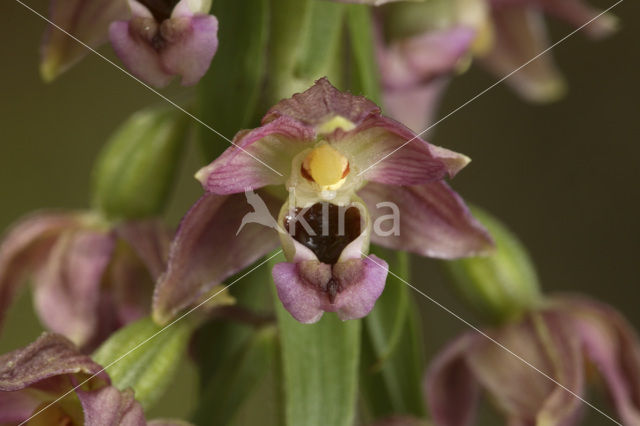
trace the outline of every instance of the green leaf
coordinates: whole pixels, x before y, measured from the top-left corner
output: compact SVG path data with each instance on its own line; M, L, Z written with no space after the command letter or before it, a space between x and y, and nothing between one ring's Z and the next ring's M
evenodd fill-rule
M265 109L282 99L307 89L319 78L327 76L336 87L341 87L341 75L340 62L342 32L344 24L344 13L346 6L340 3L324 1L298 0L271 0L273 10L269 48L269 76L264 104Z
M348 29L354 64L352 88L355 93L362 93L375 103L381 105L382 99L380 87L380 83L379 68L377 64L374 49L373 28L371 16L371 8L364 5L360 5L353 4L347 6L347 17Z
M424 369L424 360L422 334L420 319L409 293L409 287L399 279L390 274L387 279L386 286L373 311L364 320L361 384L362 394L371 418L378 419L394 414L405 414L420 417L425 415L424 405L421 388L421 380ZM388 261L390 270L400 277L407 278L409 273L408 254L373 248L374 252Z
M151 318L148 317L130 324L118 331L99 347L92 357L95 361L105 367L114 385L121 390L131 387L135 392L136 399L140 402L145 410L151 407L164 392L170 383L180 361L184 357L189 338L196 324L188 318L183 319L164 329L153 322Z
M199 95L200 111L205 122L213 127L227 138L231 139L238 131L255 125L257 113L256 109L266 69L266 50L268 35L269 13L269 0L255 0L246 5L240 6L237 0L216 0L213 4L211 11L219 20L220 26L218 34L219 48L213 60L209 71L203 79L199 87ZM229 146L229 142L205 127L200 126L200 138L207 160L212 160Z
M194 418L195 424L220 425L228 425L235 415L237 410L259 382L266 374L271 366L275 351L276 333L275 327L267 327L257 332L224 363L220 367L209 382L201 397L202 403L197 410Z
M137 219L157 215L163 210L175 178L177 167L183 153L188 126L184 114L176 110L164 108L149 108L136 113L123 123L110 138L100 154L94 167L92 179L92 200L94 207L111 219Z
M316 1L311 3L310 21L306 28L306 34L300 50L300 55L295 72L296 77L311 82L325 75L333 59L342 34L343 20L345 8L345 4L334 2Z
M361 320L356 320L342 322L333 314L326 313L317 324L302 324L296 321L282 306L280 301L274 295L280 335L286 425L294 426L351 426L355 418L360 348L360 338ZM281 255L273 264L284 260Z

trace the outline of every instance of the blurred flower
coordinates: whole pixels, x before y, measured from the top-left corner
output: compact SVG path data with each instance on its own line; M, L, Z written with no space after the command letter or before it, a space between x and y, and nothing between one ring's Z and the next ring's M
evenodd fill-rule
M511 73L542 52L549 46L543 12L556 16L577 27L582 26L600 13L577 0L434 0L420 3L404 2L384 6L379 14L378 60L380 65L384 87L385 105L396 119L407 121L416 132L425 128L431 123L436 103L446 84L447 76L464 69L474 56L486 68L501 78ZM565 93L565 82L550 55L543 55L516 72L505 81L525 99L535 102L549 102L557 99ZM597 38L610 34L616 27L616 20L606 13L584 29L590 36Z
M42 212L23 219L11 228L0 247L0 320L8 308L18 287L32 277L35 309L47 329L65 335L85 350L91 350L115 330L147 313L154 279L164 270L164 255L169 236L161 224L151 221L123 223L114 227L104 223L94 214L75 212Z
M167 0L128 0L133 18L126 21L113 22L109 28L109 37L116 53L128 69L137 77L156 87L165 87L176 76L182 76L182 85L192 85L197 83L205 74L218 47L217 31L218 23L216 18L208 14L211 4L211 0L182 0L178 2Z
M29 424L40 425L74 425L99 426L106 425L139 426L149 425L160 426L185 426L185 422L166 420L152 421L147 424L141 405L135 400L132 389L121 391L111 385L109 377L102 367L78 351L70 341L60 335L45 333L34 342L26 347L7 354L0 357L0 424L5 425L17 425L29 420ZM45 409L50 404L89 378L89 382L74 390L72 394L61 399Z
M273 228L277 228L288 262L275 265L273 275L279 296L285 308L301 323L317 322L325 311L336 312L342 320L364 317L372 309L385 284L387 263L374 256L366 256L370 241L383 246L438 258L454 258L481 252L491 246L491 238L473 218L462 200L444 181L445 176L453 176L470 161L467 157L417 139L399 149L405 142L415 138L415 134L399 123L381 115L378 107L367 99L338 91L324 78L308 90L282 101L268 111L259 128L238 133L231 148L196 174L207 192L185 216L170 251L168 271L157 285L154 297L154 319L165 322L230 275L244 268L274 248L277 244ZM382 230L381 223L397 213L398 229ZM251 212L242 192L272 185L277 187L259 190L260 198L247 191L247 198L256 211ZM282 176L265 167L252 156L282 172ZM290 198L282 206L285 190ZM276 223L269 214L278 211ZM273 196L279 191L282 197Z
M526 315L521 320L486 332L504 347L475 332L466 333L449 345L433 362L426 377L425 386L428 404L435 424L443 426L466 425L473 423L480 390L486 391L510 424L571 425L578 423L582 403L575 395L584 395L587 365L593 364L604 381L621 420L626 425L640 425L640 346L636 334L622 316L612 308L599 302L576 296L563 296L550 299L546 307ZM564 389L510 353L505 348L517 355L564 386Z
M129 13L127 9L126 0L51 0L49 17L51 21L61 28L92 48L97 48L108 41L108 28L111 22L120 19L125 19ZM45 33L41 51L41 59L40 70L42 77L45 81L51 81L68 69L89 53L87 48L52 26L48 26Z

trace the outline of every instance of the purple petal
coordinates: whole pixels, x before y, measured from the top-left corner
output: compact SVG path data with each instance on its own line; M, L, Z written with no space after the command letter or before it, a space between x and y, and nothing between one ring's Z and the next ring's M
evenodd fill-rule
M475 36L475 30L461 26L449 29L438 31L430 31L415 37L400 40L378 50L378 56L383 82L385 89L398 89L403 88L407 89L430 81L445 74L453 71L460 60L467 52Z
M94 49L108 41L108 27L111 22L120 19L125 19L129 13L126 0L52 0L49 14L51 21ZM44 36L41 53L41 74L46 81L51 81L85 56L89 51L83 46L53 26L48 26Z
M429 83L409 88L391 89L385 89L383 93L384 104L387 112L391 117L402 122L408 127L416 132L421 132L432 124L441 98L449 82L447 78L443 78Z
M158 53L149 43L136 34L130 21L114 21L109 28L109 38L116 54L120 59L128 70L135 76L153 86L161 88L167 86L173 77L170 71L163 66Z
M318 321L324 312L336 312L341 320L357 319L366 316L373 308L377 299L384 289L388 268L387 263L373 255L363 259L353 259L335 264L332 271L330 265L315 262L316 266L309 267L311 261L298 263L280 263L274 266L272 273L279 297L284 306L296 320L302 323L314 323ZM342 289L335 296L335 301L331 302L326 288L331 277L337 281Z
M51 212L52 213L39 213L23 219L11 227L0 246L0 323L2 322L5 312L9 306L19 285L24 283L29 274L37 271L44 263L53 245L61 232L66 229L70 229L79 225L79 217L71 214Z
M153 316L158 323L166 323L181 310L198 301L226 278L248 266L277 246L278 240L276 233L269 227L256 223L247 223L236 236L245 216L253 212L244 194L225 196L208 193L200 198L183 218L170 250L167 270L156 285L153 302ZM277 211L280 203L271 196L262 192L260 196L271 210L271 214Z
M144 220L142 221L128 222L119 225L116 230L118 236L128 243L134 250L137 256L142 260L153 277L156 278L165 270L170 242L172 237L171 233L163 223L159 220Z
M479 387L465 359L465 355L470 348L474 340L481 337L477 334L467 333L448 345L432 362L425 377L423 386L430 412L435 424L442 426L468 426L474 424L479 396Z
M230 147L217 159L199 171L196 176L207 191L219 194L229 194L243 192L248 188L257 189L265 185L282 184L286 181L286 177L290 172L293 157L307 147L309 143L315 140L315 134L314 130L289 117L281 117L263 126L250 131L239 132L234 138L234 146Z
M146 423L141 405L134 398L133 391L129 389L122 392L112 386L107 386L97 390L85 391L78 389L76 392L81 402L84 413L84 425L89 426L117 425L122 426L146 426Z
M290 98L282 100L272 107L263 118L262 123L266 124L281 117L289 117L309 126L315 127L335 117L340 116L358 125L371 115L380 115L379 107L367 99L361 96L355 96L349 93L341 92L332 85L327 78L321 78L310 88L304 92L295 94Z
M0 391L7 392L21 390L44 380L57 376L71 374L80 374L89 376L99 373L95 380L99 382L109 383L109 378L105 372L101 372L102 367L94 362L87 356L80 353L72 342L62 336L50 333L45 333L27 347L11 352L0 357Z
M531 8L515 7L499 7L492 11L493 23L496 35L493 47L481 60L482 64L499 77L503 77L529 61L549 46L545 23L540 12ZM564 79L556 67L551 55L543 55L512 75L505 81L525 99L535 102L547 102L556 100L564 94L566 90Z
M25 420L31 416L38 406L42 405L42 401L33 394L24 390L19 391L7 392L0 392L0 424L6 425L17 424Z
M213 15L196 15L191 18L172 18L163 24L165 31L180 32L181 34L176 42L169 42L166 47L161 53L161 61L163 66L169 73L182 76L182 85L187 86L196 84L206 73L217 50L218 44L217 33L218 29L218 21ZM177 28L183 25L189 25L188 29ZM188 24L180 21L188 19Z
M353 169L352 173L362 173L364 179L371 181L393 185L414 185L439 180L448 175L452 177L471 161L463 155L430 144L420 138L405 126L390 118L382 116L371 116L358 127L350 132L340 132L327 138L338 151L345 153L351 157Z
M555 0L491 0L492 6L496 8L510 6L536 8L541 8L546 12L555 16L569 23L577 28L582 26L596 17L602 12L589 6L582 0L565 0L561 1ZM608 13L603 15L584 28L584 29L592 38L601 38L612 34L618 27L616 17Z
M470 213L463 200L444 182L434 182L418 186L396 187L374 183L367 184L359 193L369 208L374 228L372 232L371 241L376 244L393 249L410 251L424 256L449 259L483 253L492 247L493 243L487 231ZM396 232L391 232L393 223L389 223L392 210L388 205L378 203L392 203L398 208L399 226Z
M91 342L98 330L99 315L101 300L101 287L103 276L112 257L115 244L114 234L88 230L86 231L69 231L59 238L50 255L47 263L36 278L34 291L35 305L39 316L48 329L66 336L79 346L83 346Z
M466 356L467 363L480 384L492 397L499 409L516 424L545 424L564 425L575 419L582 405L581 401L566 389L580 396L584 389L584 376L582 355L577 337L566 315L550 311L537 314L532 314L520 323L507 326L489 333L500 345L486 338L478 338ZM565 387L564 388L542 375L541 371Z
M577 329L581 339L588 358L595 364L603 378L622 422L629 425L640 424L640 344L637 336L630 324L617 312L612 308L599 302L581 297L570 297L563 301L567 311L575 316Z

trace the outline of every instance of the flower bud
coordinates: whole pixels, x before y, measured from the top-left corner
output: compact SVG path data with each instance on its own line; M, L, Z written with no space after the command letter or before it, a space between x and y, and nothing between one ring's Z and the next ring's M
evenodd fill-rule
M183 149L187 126L186 118L180 112L171 110L154 108L141 111L133 115L113 134L101 153L94 168L93 183L93 206L112 219L137 219L156 215L161 212L166 202Z
M494 239L496 248L492 253L486 256L465 258L445 263L445 267L449 271L453 281L464 298L485 319L495 322L499 322L518 315L524 310L531 307L537 303L540 297L539 284L533 264L526 250L520 241L496 219L484 211L474 208L473 212L475 217L487 228Z

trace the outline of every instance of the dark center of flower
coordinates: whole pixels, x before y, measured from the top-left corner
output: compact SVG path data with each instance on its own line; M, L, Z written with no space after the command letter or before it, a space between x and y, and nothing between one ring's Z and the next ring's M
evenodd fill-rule
M170 18L172 12L175 6L180 0L140 0L143 5L146 6L153 15L157 22L161 22L165 20Z
M284 217L283 223L284 227L294 239L308 248L316 255L319 261L328 264L335 264L346 246L357 238L361 233L361 217L359 209L355 207L341 207L330 203L322 202L307 208L297 208Z

